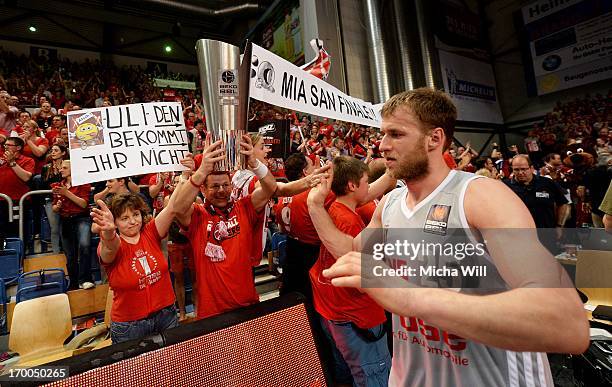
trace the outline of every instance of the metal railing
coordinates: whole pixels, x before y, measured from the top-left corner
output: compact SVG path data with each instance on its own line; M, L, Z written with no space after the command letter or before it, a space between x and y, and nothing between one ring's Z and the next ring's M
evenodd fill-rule
M7 195L2 193L0 193L0 197L3 198L7 201L8 207L8 222L12 222L13 220L13 202L11 198Z
M19 236L22 241L24 240L24 205L25 199L31 196L36 195L43 194L47 195L48 194L52 194L52 190L35 190L26 193L20 198L19 203Z

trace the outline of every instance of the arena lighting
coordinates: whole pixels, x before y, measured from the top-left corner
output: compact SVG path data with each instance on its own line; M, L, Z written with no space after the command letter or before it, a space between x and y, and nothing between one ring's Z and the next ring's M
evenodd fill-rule
M36 26L32 25L31 24L28 28L29 31L32 32L36 32L37 30Z
M167 44L164 48L165 52L168 53L172 52L172 46L168 45Z
M314 338L311 327L317 321L311 306L304 304L304 297L297 293L291 293L277 298L183 325L146 339L130 341L49 363L44 366L64 366L69 368L70 377L48 384L54 387L91 387L98 386L115 387L161 385L222 387L230 385L235 386L267 387L272 386L297 386L322 387L329 384L329 374L320 359L321 344ZM19 386L39 385L42 383L22 382Z

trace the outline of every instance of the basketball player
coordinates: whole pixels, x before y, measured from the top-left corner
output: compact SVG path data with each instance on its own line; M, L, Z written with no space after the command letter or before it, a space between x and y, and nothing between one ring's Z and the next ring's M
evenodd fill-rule
M358 251L363 233L354 239L338 231L323 206L331 181L325 178L319 187L311 190L308 200L310 214L319 235L326 248L338 259L334 265L323 273L335 286L359 288L383 307L393 313L394 354L389 384L393 386L500 386L553 386L552 379L545 352L582 353L589 344L588 324L580 299L559 266L553 261L544 271L524 270L532 264L515 251L521 248L520 243L504 244L497 242L511 229L534 229L534 222L521 200L499 181L478 177L472 174L450 170L444 161L443 154L451 140L456 119L456 108L444 92L422 88L396 95L387 101L382 110L382 130L385 135L380 146L389 172L395 177L406 181L406 187L393 190L381 200L367 229L382 228L386 233L398 228L410 228L414 239L428 238L432 225L444 223L445 228L465 229L486 243L487 257L493 268L503 290L491 294L475 295L465 290L409 287L400 277L401 285L362 287L362 279L372 275L362 269L362 263L371 259ZM530 248L544 254L544 250L539 243L532 243ZM445 222L431 223L430 219L436 216L445 218Z

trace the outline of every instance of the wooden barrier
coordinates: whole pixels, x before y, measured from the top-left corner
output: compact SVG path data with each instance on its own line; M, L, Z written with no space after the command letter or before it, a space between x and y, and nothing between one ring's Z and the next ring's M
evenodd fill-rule
M25 272L33 271L43 269L55 268L59 268L63 269L65 273L67 273L66 258L64 254L60 253L61 254L53 254L37 256L24 259L23 268Z

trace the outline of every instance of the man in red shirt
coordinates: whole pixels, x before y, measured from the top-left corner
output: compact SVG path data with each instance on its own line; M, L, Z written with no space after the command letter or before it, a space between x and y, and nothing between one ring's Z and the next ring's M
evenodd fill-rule
M332 347L335 363L334 371L336 382L340 384L351 383L356 386L387 385L391 362L391 357L388 350L385 329L383 324L386 320L384 310L373 301L370 297L356 289L335 287L322 274L323 270L327 269L335 263L336 258L321 244L318 260L311 269L309 274L313 292L314 306L320 318L323 329ZM368 195L368 167L362 162L349 156L339 156L334 159L333 180L330 187L336 196L334 203L329 207L328 212L333 222L340 231L353 237L357 236L366 226L356 211L357 207L366 202Z
M295 291L302 293L308 300L312 299L312 292L308 272L318 258L321 242L308 211L307 200L310 190L308 190L289 198L279 198L279 203L275 208L276 217L282 224L281 228L287 231L288 235L287 242L287 260L283 269L283 280L280 292L284 294ZM315 166L310 157L306 157L302 154L292 154L285 163L286 174L290 181L297 180L314 172ZM383 176L370 185L367 202L376 198L395 186L396 180L383 173ZM335 195L331 192L325 200L325 208L329 207L335 199Z
M245 135L241 144L241 153L248 156L248 165L258 178L261 186L248 195L236 201L231 200L232 186L228 172L213 171L214 163L225 159L219 140L205 149L200 166L188 181L182 181L175 190L176 199L175 216L181 225L192 245L197 277L198 319L216 315L237 308L257 303L259 299L254 284L249 249L255 238L259 238L264 219L264 208L276 190L276 181L265 165L253 157L253 148L250 138ZM200 188L206 199L206 204L192 204ZM184 161L193 166L194 160Z
M17 205L21 197L30 190L27 183L31 178L33 174L35 166L34 160L21 154L24 144L23 140L18 137L9 137L4 144L4 152L0 159L0 193L7 195L12 199L13 205ZM0 197L0 240L4 237L13 237L18 235L18 221L8 222L8 205L6 201Z
M51 127L47 129L46 133L44 135L48 141L49 144L52 145L54 144L56 138L60 136L62 129L66 127L66 117L58 114L53 117Z

